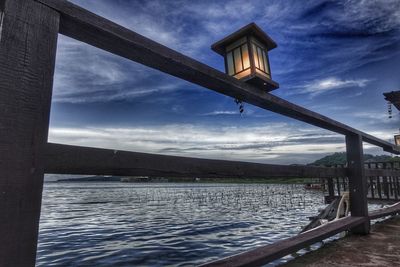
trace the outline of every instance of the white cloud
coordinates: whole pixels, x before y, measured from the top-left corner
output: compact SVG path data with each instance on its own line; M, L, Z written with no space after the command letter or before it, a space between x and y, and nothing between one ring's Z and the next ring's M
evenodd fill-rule
M382 121L386 119L388 119L388 114L385 112L375 112L363 111L359 111L361 112L356 112L352 114L354 116L358 118L368 119Z
M153 153L206 158L238 160L258 162L294 163L286 160L294 155L300 155L295 163L306 163L315 156L316 151L326 154L342 150L344 140L338 139L338 135L309 127L295 130L291 125L284 123L270 123L255 127L236 126L226 127L207 127L188 124L177 124L161 126L150 126L134 128L93 128L50 128L49 137L50 142L124 150Z
M201 115L206 116L224 115L235 115L240 113L237 111L220 110L215 110L217 111L214 111L206 113L201 114Z
M343 80L333 77L314 81L303 86L299 92L302 93L306 93L312 95L310 96L314 96L330 91L344 88L355 87L365 87L371 80L366 79L350 80Z
M177 90L183 87L186 82L141 65L124 59L70 38L60 35L58 45L55 76L54 75L53 98L53 102L83 103L104 102L118 100L128 100L147 95L163 92L169 92Z
M337 18L339 22L348 24L354 27L365 27L367 26L372 33L380 33L389 31L400 27L400 2L397 0L376 0L372 1L366 0L359 1L344 1L344 8L342 13L339 13Z
M197 5L196 3L189 3L183 4L178 1L164 1L160 0L146 1L132 1L120 2L116 4L111 1L96 1L96 6L87 1L79 0L73 0L77 4L116 23L159 43L173 49L196 58L202 58L200 48L207 47L211 44L210 37L197 31L185 32L186 23L184 23L185 18L190 17L194 13L188 13L189 9ZM200 17L205 24L208 20L204 20L204 15L211 15L209 14L204 14ZM204 10L205 5L201 5L199 10Z

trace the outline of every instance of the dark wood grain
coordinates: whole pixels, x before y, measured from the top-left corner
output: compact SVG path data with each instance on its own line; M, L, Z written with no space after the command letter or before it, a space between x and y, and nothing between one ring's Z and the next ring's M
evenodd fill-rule
M346 135L346 143L347 159L349 183L350 201L350 211L352 216L361 217L368 217L367 186L367 182L365 172L363 156L362 137L359 135ZM370 229L370 223L367 219L363 224L356 227L352 229L352 233L363 234L368 234Z
M47 138L57 36L58 34L59 14L50 8L30 0L8 0L0 2L0 8L4 8L0 38L0 187L0 265L5 267L34 266L35 262L41 202L44 167L43 154Z
M318 167L294 165L285 165L263 164L236 161L218 160L172 156L155 154L133 152L75 146L49 143L46 150L46 173L73 174L92 174L115 175L137 175L175 177L211 177L247 178L251 177L256 178L274 178L278 177L287 178L297 178L301 177L310 178L319 178L342 177L347 176L347 169L343 167L334 168L332 167ZM366 176L375 176L381 174L386 174L396 176L400 176L400 170L365 169Z
M284 177L282 178L307 177L324 178L342 176L346 175L346 169L342 168L335 168L300 166L276 165L234 161L205 159L152 154L104 149L74 146L48 143L46 150L45 157L46 161L45 173L72 174L132 175L142 176L171 177L195 177L218 178L269 178Z
M371 219L375 219L387 216L392 215L398 214L400 211L400 203L398 203L386 208L384 208L370 212L369 217Z
M243 267L247 266L251 267L260 266L295 252L305 247L313 244L343 231L353 228L358 225L363 224L366 220L366 218L349 216L320 227L305 232L293 237L264 246L236 255L202 265L202 267Z
M361 135L363 140L382 148L386 151L398 154L400 153L394 145L322 115L289 102L236 79L228 75L140 35L134 32L64 0L36 0L60 12L61 16L60 33L123 57L153 68L223 94L271 111L332 131L342 134L352 134Z

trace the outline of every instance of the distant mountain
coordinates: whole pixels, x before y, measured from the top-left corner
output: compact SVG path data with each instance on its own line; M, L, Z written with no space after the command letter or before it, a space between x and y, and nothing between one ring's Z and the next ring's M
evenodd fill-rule
M120 182L120 177L112 176L108 176L96 175L98 176L93 176L78 178L73 178L59 179L58 182Z
M331 155L326 156L320 159L315 161L308 165L319 165L330 166L338 164L346 164L346 153L344 152L338 152ZM400 157L393 157L386 155L376 155L376 156L369 154L364 154L364 161L367 162L387 162L400 161Z

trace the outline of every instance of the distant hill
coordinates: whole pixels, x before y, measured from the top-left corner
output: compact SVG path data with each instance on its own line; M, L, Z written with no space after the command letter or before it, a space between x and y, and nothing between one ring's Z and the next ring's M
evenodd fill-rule
M326 156L309 164L310 165L322 165L329 166L337 164L346 164L346 153L344 152L338 152L331 155ZM364 161L367 162L387 162L400 161L400 157L393 157L386 155L376 155L376 156L369 154L364 154Z
M70 178L62 179L58 179L58 182L120 182L120 177L112 176L108 176L96 175L98 176L93 176L77 178Z

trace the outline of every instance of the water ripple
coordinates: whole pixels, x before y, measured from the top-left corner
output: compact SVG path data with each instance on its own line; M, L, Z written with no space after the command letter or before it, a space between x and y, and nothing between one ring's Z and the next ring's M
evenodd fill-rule
M316 214L318 209L323 206L322 192L305 191L301 185L253 185L231 184L145 184L113 183L84 183L46 183L44 189L37 261L38 266L191 266L244 251L259 246L271 243L297 234L307 221L307 217Z

